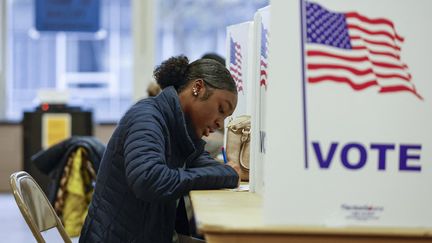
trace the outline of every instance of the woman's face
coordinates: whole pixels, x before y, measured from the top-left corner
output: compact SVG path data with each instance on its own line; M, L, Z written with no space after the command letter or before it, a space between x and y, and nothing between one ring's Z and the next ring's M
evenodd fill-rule
M218 129L223 128L224 124L224 119L232 114L237 104L237 94L231 92L227 90L215 89L211 90L212 94L206 99L204 98L207 90L206 86L199 82L184 90L185 94L190 100L189 105L184 107L184 111L191 121L199 138L206 136Z

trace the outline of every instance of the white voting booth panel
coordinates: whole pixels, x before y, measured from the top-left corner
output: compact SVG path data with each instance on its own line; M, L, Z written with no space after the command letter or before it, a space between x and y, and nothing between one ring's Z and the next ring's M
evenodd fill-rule
M264 170L266 147L266 122L264 118L266 117L266 107L267 87L269 86L268 73L269 33L270 5L257 11L254 17L254 58L253 62L254 74L254 78L252 88L253 98L252 102L253 106L252 113L251 153L250 153L252 165L251 171L252 179L250 183L252 191L262 194L264 190Z
M263 174L264 169L265 141L266 134L265 127L265 113L266 97L268 81L268 66L269 18L270 6L257 10L253 22L247 22L234 25L227 27L227 57L229 61L227 66L236 82L238 91L238 101L237 108L231 117L234 117L245 114L251 115L252 119L252 128L250 152L250 191L262 194L264 185ZM226 122L231 118L228 118Z
M253 55L253 43L250 41L253 37L253 22L245 22L240 24L232 25L227 27L227 37L226 41L227 51L227 67L236 83L238 94L238 101L237 106L232 116L233 117L246 114L250 115L252 107L251 106L252 94L251 90L252 78L252 64L251 66Z
M243 115L252 115L253 104L252 102L253 98L252 85L255 78L255 68L253 64L254 58L254 47L253 43L254 33L254 25L252 21L248 21L240 24L232 25L227 27L227 37L226 41L227 51L227 67L236 83L238 94L238 99L237 106L233 114L225 120L225 130L228 122L235 117ZM253 164L250 160L250 171L254 171ZM253 174L251 172L249 178L251 182L254 180ZM226 146L226 137L227 131L225 131L225 136L224 140ZM253 191L255 187L251 186L249 190Z
M270 76L267 88L266 120L267 140L265 166L264 221L270 224L327 226L332 227L355 226L374 226L416 228L432 228L432 81L430 58L432 54L432 29L424 27L424 23L432 23L432 17L428 10L432 8L432 1L362 0L338 0L318 1L273 1L271 16Z

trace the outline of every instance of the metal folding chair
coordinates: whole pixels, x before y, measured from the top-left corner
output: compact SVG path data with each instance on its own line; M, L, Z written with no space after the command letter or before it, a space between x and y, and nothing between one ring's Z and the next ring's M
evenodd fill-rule
M14 195L15 200L25 220L37 241L40 243L46 243L41 233L50 229L56 227L64 242L71 243L71 241L64 228L59 218L42 190L36 182L27 172L21 171L13 173L10 177L10 185Z

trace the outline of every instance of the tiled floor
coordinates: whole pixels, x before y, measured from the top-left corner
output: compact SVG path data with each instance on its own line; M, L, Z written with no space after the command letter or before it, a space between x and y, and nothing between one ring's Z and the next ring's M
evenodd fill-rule
M16 204L12 194L8 194L2 193L0 196L0 242L21 243L36 242L32 234L20 212ZM47 243L56 242L62 242L60 237L55 230L51 230L44 234ZM74 242L78 242L78 237L71 240Z

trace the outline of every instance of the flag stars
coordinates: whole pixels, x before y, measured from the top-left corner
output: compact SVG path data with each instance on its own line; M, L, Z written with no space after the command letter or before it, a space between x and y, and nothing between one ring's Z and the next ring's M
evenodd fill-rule
M332 13L323 8L317 4L306 2L306 26L307 42L328 45L340 48L345 48L345 46L349 44L349 37L346 28L345 18L343 14Z

